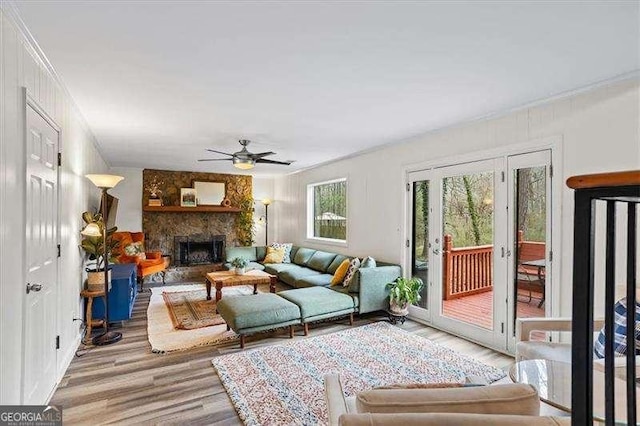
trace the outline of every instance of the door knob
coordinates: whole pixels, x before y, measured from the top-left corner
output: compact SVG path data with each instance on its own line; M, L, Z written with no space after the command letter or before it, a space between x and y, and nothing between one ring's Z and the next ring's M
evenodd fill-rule
M28 294L32 291L37 292L41 290L42 289L42 285L41 284L33 283L35 284L27 283L26 289L26 293Z

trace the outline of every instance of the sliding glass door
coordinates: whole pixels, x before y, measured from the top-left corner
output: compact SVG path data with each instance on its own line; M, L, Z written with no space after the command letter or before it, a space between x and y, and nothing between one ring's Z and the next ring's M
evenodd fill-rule
M550 151L531 153L434 168L408 174L408 227L410 236L407 240L408 268L410 275L420 277L426 284L421 301L411 309L411 315L450 332L502 350L513 350L514 321L519 317L544 316L549 292L549 261L546 256L550 242L550 181L549 177Z

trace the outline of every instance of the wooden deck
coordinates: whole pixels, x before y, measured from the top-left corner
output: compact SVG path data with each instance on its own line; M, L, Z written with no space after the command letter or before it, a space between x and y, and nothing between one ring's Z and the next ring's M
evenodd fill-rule
M456 299L443 301L443 315L447 317L473 324L488 329L493 329L493 291L490 291L463 297ZM517 318L545 317L544 308L537 308L541 295L536 293L532 293L533 299L528 303L528 291L518 297L517 308Z
M118 330L123 333L123 340L110 346L92 348L74 359L51 400L51 404L62 405L65 424L88 424L95 425L108 423L127 424L179 424L202 425L210 424L235 425L242 424L210 361L213 357L239 351L237 342L167 354L153 354L147 339L147 318L146 314L150 292L140 293L134 307L133 318ZM456 337L409 320L401 328L473 357L481 361L505 370L513 364L513 358ZM247 349L277 344L290 341L281 334L267 339L264 335L248 338ZM345 321L320 324L312 327L311 336L316 336L349 328ZM356 326L387 319L379 315L370 314L357 317ZM295 339L305 339L302 335Z

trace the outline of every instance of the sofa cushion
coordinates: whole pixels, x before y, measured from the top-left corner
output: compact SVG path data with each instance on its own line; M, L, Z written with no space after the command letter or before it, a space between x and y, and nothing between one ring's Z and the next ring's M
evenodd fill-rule
M282 281L292 286L295 286L296 282L300 279L307 276L314 275L320 275L320 272L304 267L295 265L291 268L289 268L278 274L278 278Z
M347 287L351 284L353 280L355 275L359 269L360 267L360 260L357 258L353 258L350 263L346 274L343 281L343 286Z
M622 298L614 305L614 332L613 340L614 356L624 356L627 352L627 303L626 298ZM605 358L605 329L603 326L594 342L594 355L598 358ZM635 355L640 354L640 328L636 327L634 332L635 340ZM640 322L640 303L636 303L634 315L636 324Z
M368 256L362 260L360 267L362 268L375 267L377 266L377 264L374 258L370 256Z
M258 261L262 261L265 258L266 254L266 247L264 246L257 246L259 247L255 247L256 251L256 257Z
M266 255L264 259L264 263L274 264L283 263L285 251L285 248L281 247L282 248L267 247L266 251Z
M349 257L342 255L338 254L327 269L326 272L330 274L335 274L335 273L337 269L342 263L345 259L349 259Z
M264 270L265 266L259 263L250 261L245 268L246 271L253 270ZM232 270L236 268L230 263L225 263L224 267L225 266L227 270Z
M293 267L294 269L298 265L279 263L281 264L268 264L264 264L265 269L264 270L268 273L273 275L277 275L286 270Z
M316 251L308 261L306 266L317 271L321 272L325 272L335 258L337 254L321 251Z
M354 307L355 307L357 311L359 307L359 297L358 293L354 293L350 292L348 287L337 286L335 287L331 287L332 290L340 293L348 295L353 299Z
M306 287L312 287L316 286L325 287L330 285L333 276L329 274L321 274L315 275L306 276L302 278L297 281L295 286L299 288Z
M431 412L442 413L463 412L493 414L508 414L538 416L540 403L537 391L531 385L521 384L504 384L502 385L431 389L378 389L357 393L356 404L359 412L380 413L394 413L398 412L425 413Z
M349 310L354 308L353 299L348 296L323 287L311 287L282 291L277 294L299 306L302 319L310 318L329 313Z
M256 255L256 247L231 247L226 249L226 261L230 262L237 257L241 257L249 261L257 261L258 259Z
M301 266L306 266L307 263L311 258L315 252L315 250L307 248L302 248L302 247L297 250L293 262L294 263Z
M284 249L284 257L282 263L291 263L291 256L290 258L291 250L293 245L290 243L281 243L273 242L270 247L277 248L275 249L280 249L280 248Z
M343 281L348 271L350 263L349 259L345 259L337 269L335 272L331 281L331 286L336 286L342 284Z
M301 247L293 245L295 246L292 246L290 253L291 262L293 262L296 254L297 254L297 250Z
M269 293L258 293L260 294L234 297L225 297L220 300L217 305L218 310L221 316L234 331L283 323L300 318L300 312L298 306L275 294Z

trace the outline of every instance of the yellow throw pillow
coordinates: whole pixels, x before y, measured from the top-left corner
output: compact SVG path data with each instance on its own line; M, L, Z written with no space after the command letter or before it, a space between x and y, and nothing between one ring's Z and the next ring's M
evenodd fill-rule
M342 283L346 275L349 268L350 263L350 259L345 259L339 266L336 270L333 277L331 281L331 286L333 286L338 285Z
M285 254L285 247L277 248L271 247L267 247L266 255L263 261L264 264L278 264L283 262Z

